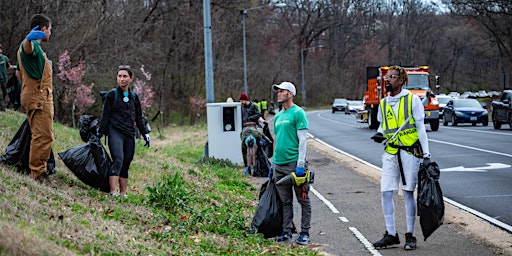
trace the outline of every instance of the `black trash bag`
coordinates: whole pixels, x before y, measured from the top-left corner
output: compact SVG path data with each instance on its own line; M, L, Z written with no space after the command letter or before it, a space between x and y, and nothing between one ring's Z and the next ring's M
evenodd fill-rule
M259 202L251 224L250 231L251 234L262 233L266 239L281 235L283 228L283 206L276 187L275 181L270 179L261 185L259 196ZM297 233L294 223L292 223L292 233Z
M25 120L9 143L4 154L0 158L0 162L4 163L8 165L15 166L19 172L30 174L29 159L30 147L32 136L27 118ZM47 162L47 174L51 175L56 173L55 166L55 160L53 150L51 150L49 159Z
M250 233L253 234L258 233L262 233L265 238L269 238L278 236L282 233L283 219L283 208L282 203L279 197L275 183L273 180L267 180L262 186L260 190L260 199L257 207L256 212L251 224Z
M89 142L85 144L67 150L59 153L58 154L64 163L75 175L79 180L92 187L100 190L106 192L110 191L108 179L108 172L112 163L110 158L100 141L96 136L90 136Z
M262 138L265 142L264 150L268 158L269 158L273 157L274 141L267 122L264 122L263 133Z
M92 115L82 115L79 120L80 126L80 136L82 140L82 141L87 143L89 140L90 136L96 136L98 123L99 123L98 118Z
M424 239L424 241L439 227L443 224L444 214L445 207L441 188L438 180L440 176L440 170L437 163L428 161L426 164L420 164L420 169L418 175L418 185L417 206L417 210Z
M260 147L259 146L257 151L256 158L256 165L252 173L253 176L258 177L268 177L269 171L270 173L271 164L264 150Z

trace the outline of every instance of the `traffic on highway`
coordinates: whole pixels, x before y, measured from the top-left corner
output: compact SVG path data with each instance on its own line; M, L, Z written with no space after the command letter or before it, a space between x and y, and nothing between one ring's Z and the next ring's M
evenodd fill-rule
M430 125L426 126L432 160L437 162L441 169L440 182L445 202L465 210L511 233L512 230L512 129L495 130L492 126L474 126L470 123L463 123L456 126L441 126L437 132L432 132ZM309 125L309 133L316 138L375 168L380 169L384 145L376 143L369 138L376 132L368 128L368 124L357 122L354 115L347 115L340 113L333 114L330 110L308 111Z

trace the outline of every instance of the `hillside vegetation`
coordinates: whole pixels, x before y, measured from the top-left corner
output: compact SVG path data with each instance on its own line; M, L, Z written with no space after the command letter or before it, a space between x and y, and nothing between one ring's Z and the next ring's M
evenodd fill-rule
M150 148L143 147L143 142L137 142L135 158L130 169L128 198L111 197L106 193L94 189L79 181L58 157L57 153L84 144L80 138L79 131L56 123L54 127L55 139L53 149L56 159L56 174L50 176L52 184L41 183L30 179L26 174L18 172L13 166L0 165L0 247L0 255L255 255L266 254L289 255L317 255L317 251L291 244L279 245L258 235L250 235L249 228L257 204L260 179L243 176L240 167L221 161L202 157L204 145L207 138L206 127L174 127L164 130L162 135L152 134L153 142ZM24 114L8 110L0 114L0 146L3 152L25 118Z

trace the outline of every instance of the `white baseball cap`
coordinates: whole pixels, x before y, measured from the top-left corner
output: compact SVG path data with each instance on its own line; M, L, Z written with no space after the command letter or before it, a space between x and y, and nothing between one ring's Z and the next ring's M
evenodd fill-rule
M295 97L296 93L296 90L294 84L290 82L286 82L286 81L276 85L275 83L272 87L273 91L276 91L276 93L278 89L281 89L290 91Z

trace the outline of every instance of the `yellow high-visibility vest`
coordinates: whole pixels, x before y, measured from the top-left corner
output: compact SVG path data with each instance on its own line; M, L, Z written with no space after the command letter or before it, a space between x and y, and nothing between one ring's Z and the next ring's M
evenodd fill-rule
M419 138L414 118L410 118L408 122L403 129L399 132L395 138L390 139L393 135L402 125L409 116L412 115L412 100L413 96L412 92L407 95L400 98L398 113L398 117L396 117L392 108L387 102L386 98L382 99L380 103L380 106L382 118L381 126L383 130L383 134L388 138L388 143L385 149L386 152L390 154L397 154L398 148L391 147L389 144L406 146L412 146Z

